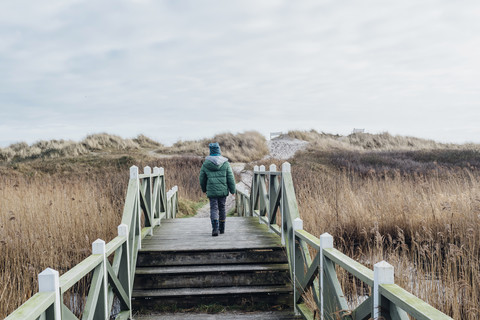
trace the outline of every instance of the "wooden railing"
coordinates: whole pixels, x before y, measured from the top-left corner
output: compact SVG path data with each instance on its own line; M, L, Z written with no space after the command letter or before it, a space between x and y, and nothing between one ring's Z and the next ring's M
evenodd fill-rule
M255 166L250 193L242 188L237 190L236 199L236 211L239 216L258 216L260 222L268 225L269 230L282 237L282 242L285 246L288 258L291 276L294 288L294 307L296 312L301 314L304 319L316 319L316 311L309 309L304 300L306 291L311 290L316 308L320 314L320 319L354 319L358 320L377 319L407 320L411 316L418 320L435 319L452 319L400 287L394 284L394 267L384 261L375 264L373 271L345 255L333 247L333 237L326 232L318 238L303 230L303 222L300 218L292 179L290 163L283 163L281 172L272 164L267 172L264 166ZM370 294L362 303L352 310L348 307L346 299L338 279L335 266L339 266L364 284Z
M154 168L152 173L151 167L144 167L144 174L139 174L137 166L131 166L130 175L121 225L118 226L118 236L106 244L103 240L97 239L92 245L92 254L60 277L58 272L49 268L38 275L39 287L39 292L33 296L6 318L6 320L33 320L37 319L54 320L73 320L78 319L71 310L66 307L63 302L63 294L83 278L93 271L90 287L82 314L82 319L110 319L113 315L115 319L132 319L131 298L138 251L141 247L142 239L147 235L152 233L154 227L160 224L161 220L175 218L178 205L177 186L166 192L164 172L163 168ZM114 296L120 301L120 310L112 311ZM113 263L108 260L113 254Z

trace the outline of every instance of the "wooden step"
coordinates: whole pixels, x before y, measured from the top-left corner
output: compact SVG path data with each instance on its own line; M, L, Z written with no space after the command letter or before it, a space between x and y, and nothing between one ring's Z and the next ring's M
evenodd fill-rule
M287 258L284 249L278 246L270 247L269 245L257 248L217 250L209 248L200 250L179 250L175 251L159 250L145 250L139 251L137 261L137 267L172 266L199 265L230 264L249 264L261 262L264 263L287 263Z
M135 320L213 320L211 319L220 320L259 320L257 319L266 320L299 320L304 319L300 316L295 316L293 311L286 311L242 312L228 311L230 312L223 312L211 314L212 313L184 313L180 312L172 313L161 313L145 315L139 315L135 316Z
M173 306L180 308L187 308L201 305L220 304L218 305L232 306L236 305L240 306L245 305L253 306L260 305L263 307L268 306L291 306L293 303L293 290L290 284L285 286L263 286L229 287L197 288L165 289L143 290L134 290L132 300L133 308L141 312L150 311L162 311L165 307L170 308Z
M193 288L206 287L240 286L263 285L283 285L289 282L289 271L288 264L260 264L250 265L242 264L240 265L211 265L189 266L161 267L149 267L137 268L136 272L134 285L135 289L183 288L189 287Z

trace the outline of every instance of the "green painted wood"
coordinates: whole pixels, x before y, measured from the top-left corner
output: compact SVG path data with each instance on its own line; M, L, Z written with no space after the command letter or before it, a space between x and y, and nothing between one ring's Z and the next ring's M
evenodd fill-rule
M275 224L276 225L271 224L270 227L271 230L273 230L273 232L279 236L281 236L281 227Z
M33 296L22 305L9 315L5 320L17 320L34 319L41 316L55 301L55 292L39 292Z
M136 179L130 179L128 185L123 214L121 223L126 224L131 227L132 221L132 216L136 210L136 202L135 202L137 195L137 186L138 184Z
M327 299L323 301L329 301L329 316L331 317L333 313L343 310L345 311L349 309L342 289L338 280L335 269L334 263L328 259L324 259L324 286L325 284L329 287L328 294L324 294L324 299L327 298Z
M391 320L408 320L410 319L407 313L402 309L397 306L392 302L390 302L389 311L389 315L390 313Z
M374 275L372 270L364 266L358 262L352 259L336 249L332 248L328 248L323 250L325 257L326 257L343 268L350 273L360 280L367 284L368 286L373 287L373 283Z
M115 318L115 320L125 320L129 319L130 313L128 310L127 311L123 311L119 312Z
M259 218L260 222L264 224L268 224L268 217L264 216L260 216Z
M112 267L108 261L106 263L107 272L110 285L115 293L119 299L122 306L126 309L130 309L130 301L125 289L118 279Z
M90 285L90 289L88 294L86 303L82 317L82 320L90 320L94 319L96 308L97 310L97 305L100 294L103 288L104 270L103 266L99 265L95 270Z
M143 209L145 220L145 226L152 226L151 215L150 207L150 203L149 201L143 192L140 192L140 204L142 211Z
M264 216L268 214L267 210L267 205L269 202L268 194L266 186L265 175L261 175L259 180L260 184L259 189L260 187L260 216Z
M313 283L318 274L319 270L318 260L319 258L319 252L308 267L308 269L303 278L303 279L299 285L300 288L297 289L301 290L297 293L297 297L302 294L302 291L304 291L308 289ZM318 305L318 300L317 303Z
M118 236L116 237L106 244L106 255L109 256L113 253L120 247L121 247L126 240L126 238L122 236Z
M65 293L69 289L77 282L103 262L103 255L91 255L85 259L60 277L60 282L61 294Z
M71 310L66 307L66 306L62 304L62 320L78 320L78 318L73 314Z
M149 233L152 228L152 227L149 226L147 227L142 228L141 235L141 239L144 239Z
M314 249L318 251L320 250L320 239L312 235L304 230L296 230L295 233L297 237L306 242Z
M271 224L275 224L277 220L276 217L276 213L280 205L281 193L282 192L281 187L277 179L275 179L272 187L272 194L270 197L270 214L271 212L270 221Z
M303 303L299 303L301 304L297 304L297 309L303 318L303 319L310 320L315 320L315 318L314 313Z
M416 319L419 320L425 320L436 319L440 320L447 319L453 319L440 311L434 308L422 300L395 284L384 284L379 286L380 293L393 303L401 308Z
M371 318L371 314L373 309L373 297L369 297L358 306L355 309L352 313L352 318L356 320L367 320Z

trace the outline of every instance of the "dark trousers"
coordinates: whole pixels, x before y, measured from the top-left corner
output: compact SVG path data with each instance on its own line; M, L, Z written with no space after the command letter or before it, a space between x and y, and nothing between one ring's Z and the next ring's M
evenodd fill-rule
M211 220L218 220L225 221L226 217L226 211L225 207L226 197L218 197L216 198L209 198L210 202L210 214Z

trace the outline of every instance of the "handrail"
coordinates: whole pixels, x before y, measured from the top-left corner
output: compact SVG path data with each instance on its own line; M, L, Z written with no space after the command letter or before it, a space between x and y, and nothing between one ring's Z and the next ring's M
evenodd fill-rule
M322 319L351 319L360 320L381 318L407 320L409 314L419 320L436 319L453 319L393 283L394 279L393 267L384 261L375 264L373 271L342 253L333 247L333 237L326 232L318 238L303 230L303 222L300 217L292 179L290 163L286 162L282 166L282 170L278 172L275 165L270 166L270 170L266 171L264 166L255 166L250 194L242 189L237 189L236 198L236 213L241 216L259 216L259 223L266 223L269 230L282 237L282 242L285 246L294 287L294 304L295 312L301 314L304 319L314 320L316 314L306 306L303 296L306 291L312 289L313 297ZM335 271L335 265L339 266L366 285L371 288L372 295L353 310L349 310L345 297ZM280 225L277 225L277 215L281 215ZM310 249L317 254L312 260Z
M118 227L118 235L107 244L102 240L98 239L92 245L92 254L61 276L55 270L48 268L39 274L39 291L7 317L5 320L34 320L38 319L69 320L79 319L63 304L63 294L89 273L94 271L82 316L82 319L111 319L114 294L120 301L120 312L114 316L118 320L132 318L131 300L137 255L144 237L153 233L153 229L164 219L175 219L178 206L178 187L173 187L170 191L166 192L164 169L155 167L152 172L150 167L144 167L144 174L139 174L137 166L131 166L130 175L121 224ZM141 226L142 214L145 222L145 227ZM107 258L114 254L112 264Z

